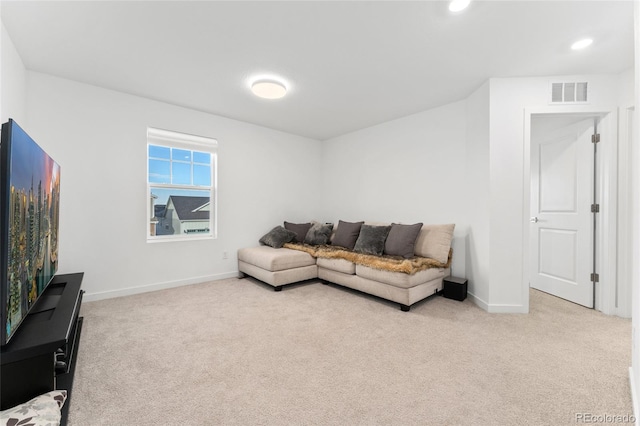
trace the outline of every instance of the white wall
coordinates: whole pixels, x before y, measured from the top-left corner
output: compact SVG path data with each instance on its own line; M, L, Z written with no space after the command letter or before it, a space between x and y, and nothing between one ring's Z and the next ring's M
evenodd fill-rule
M153 289L234 276L237 272L237 248L255 244L260 236L283 221L306 221L315 215L321 205L316 190L319 184L321 147L320 142L224 118L34 72L28 72L28 132L61 166L60 273L85 271L83 286L87 293L87 299L127 294ZM215 138L218 142L218 239L181 242L147 243L145 237L148 228L146 182L146 126ZM229 260L222 260L222 251L228 251Z
M490 79L465 101L454 103L324 141L323 160L323 221L349 220L391 221L436 223L455 222L457 227L454 251L453 273L469 277L469 290L476 303L491 312L528 312L528 280L523 247L528 238L528 227L523 222L528 213L528 187L525 140L525 109L546 108L550 111L602 109L609 110L617 107L621 93L628 89L629 72L621 75L601 75L530 78ZM550 85L551 81L588 81L590 85L590 101L588 106L558 107L549 105Z
M465 160L466 155L465 102L461 101L388 122L338 137L323 142L322 175L322 220L337 222L341 220L413 223L420 222L427 224L456 223L452 269L453 274L465 276L464 241L468 228L465 193Z
M632 272L632 295L633 299L632 306L632 365L630 373L630 377L636 425L640 425L640 381L640 267L640 263L636 261L633 265ZM633 259L640 259L640 173L637 168L640 163L640 129L636 126L632 144L633 148L632 153L636 167L634 168L633 179L635 185L632 189L633 193L633 217L635 218L632 230L634 244L633 249ZM635 70L640 71L640 2L635 1L634 5L635 49ZM640 72L635 72L635 122L640 125Z
M490 84L486 82L467 98L465 111L467 123L466 134L466 156L464 161L466 174L466 187L463 193L466 200L464 208L467 213L469 228L466 244L466 275L469 280L469 294L479 306L488 309L488 305L490 286L490 218L489 211L490 189L490 170L489 166L490 144L489 124L490 120L489 110L490 104Z
M525 276L528 266L523 263L523 245L528 235L528 226L523 221L528 213L528 182L524 177L528 149L524 143L525 121L525 110L534 108L560 111L589 111L595 109L609 110L617 108L619 78L615 75L589 75L534 78L507 78L490 80L490 185L491 189L490 216L490 269L491 286L488 303L490 312L528 312L528 289ZM590 101L588 106L550 106L549 101L549 86L552 81L588 81L590 85Z
M618 104L623 106L626 105L630 105L634 104L634 100L635 90L634 92L635 80L634 82L635 76L634 70L633 68L621 73L618 77Z
M23 128L27 125L26 118L26 71L22 60L17 52L13 43L5 28L4 24L1 24L0 43L0 120L1 124L12 118Z
M632 154L634 118L635 113L633 109L635 77L633 69L620 74L618 96L619 112L618 123L619 133L617 158L618 178L615 183L618 196L617 211L617 245L616 286L613 296L615 307L612 313L619 316L631 318L632 314L632 289L630 284L632 280L633 254L633 236L629 231L633 226L633 187L632 176L633 170L637 167Z

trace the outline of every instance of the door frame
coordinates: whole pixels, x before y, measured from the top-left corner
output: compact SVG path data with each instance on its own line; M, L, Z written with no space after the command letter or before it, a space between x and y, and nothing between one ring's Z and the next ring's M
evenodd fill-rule
M633 242L633 236L631 232L633 228L633 171L636 166L632 153L633 125L637 129L638 123L635 122L635 108L633 104L626 104L619 107L618 156L618 212L617 217L618 221L617 268L617 276L619 285L616 292L611 295L613 302L613 314L621 317L632 318L632 302L633 258L632 252ZM623 286L622 283L629 283Z
M532 114L531 119L531 143L530 218L536 217L535 223L529 223L529 262L530 272L529 283L531 287L592 309L595 299L593 292L594 286L590 278L594 263L594 216L590 208L594 195L594 181L596 177L594 165L595 154L592 139L599 117L588 114ZM555 243L568 245L563 249L554 248ZM543 207L545 194L550 197L546 201L552 203ZM547 263L548 270L543 271L541 262ZM559 187L563 189L560 193L553 192ZM551 157L547 156L554 151L558 152ZM556 197L563 193L562 200ZM558 156L563 160L557 164ZM574 268L564 269L573 264ZM546 180L553 175L554 180ZM573 256L566 257L571 252Z
M525 108L524 112L523 205L522 229L523 253L522 300L529 311L530 269L529 265L530 227L529 216L531 205L531 115L569 114L590 117L599 117L598 128L602 142L598 144L598 154L596 164L596 192L600 209L597 217L596 244L596 265L600 278L595 291L595 309L610 315L615 313L615 294L618 284L630 287L631 282L617 283L617 266L618 168L618 107L582 106L571 105L567 106L550 106Z

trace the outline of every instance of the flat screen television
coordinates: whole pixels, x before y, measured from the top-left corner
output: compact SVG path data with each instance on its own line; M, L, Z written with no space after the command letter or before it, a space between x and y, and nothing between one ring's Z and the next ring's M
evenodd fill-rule
M54 276L58 267L59 212L60 196L60 167L13 119L2 125L0 152L0 304L1 311L0 345L5 345L15 335L16 331Z

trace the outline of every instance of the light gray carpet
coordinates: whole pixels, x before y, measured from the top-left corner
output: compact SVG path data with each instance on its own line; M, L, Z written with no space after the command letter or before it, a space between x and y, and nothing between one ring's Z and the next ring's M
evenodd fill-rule
M408 314L400 311L395 304L331 285L313 282L287 287L280 293L250 278L243 280L232 279L83 304L84 325L70 410L70 425L375 425L575 425L577 413L628 416L632 414L629 379L631 321L608 316L532 290L530 315L488 314L467 300L463 303L435 296L414 306Z

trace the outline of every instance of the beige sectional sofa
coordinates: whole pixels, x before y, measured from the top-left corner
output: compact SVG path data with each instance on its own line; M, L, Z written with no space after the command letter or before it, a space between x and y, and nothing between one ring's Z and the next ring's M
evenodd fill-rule
M419 230L414 249L415 256L409 259L381 257L379 262L372 255L359 255L349 250L328 246L320 247L298 244L286 244L281 248L266 246L243 248L238 251L238 268L241 276L249 275L272 286L277 292L285 285L316 278L360 291L398 303L403 311L408 311L413 304L441 290L444 278L450 275L451 246L454 224L425 225Z

